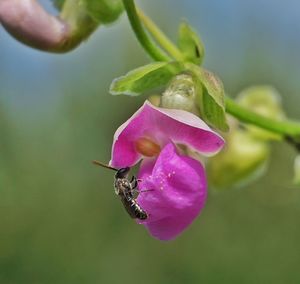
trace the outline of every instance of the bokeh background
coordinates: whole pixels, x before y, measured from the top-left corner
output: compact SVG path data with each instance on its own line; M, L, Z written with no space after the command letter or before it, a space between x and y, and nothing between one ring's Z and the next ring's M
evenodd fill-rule
M63 55L48 54L31 49L15 41L0 26L0 284L13 284L142 283L300 283L300 189L291 186L294 150L287 145L274 144L269 173L250 186L217 194L211 192L204 212L186 232L172 242L164 243L151 238L143 227L136 225L127 215L114 194L112 186L113 173L93 166L91 160L109 161L113 133L119 125L133 113L146 98L111 97L107 92L112 79L149 61L135 39L124 14L119 21L110 27L102 27L86 42L73 52ZM219 75L225 85L226 91L234 96L244 88L254 84L273 84L282 95L284 106L290 117L300 119L299 107L300 101L300 1L258 0L247 1L187 0L137 1L153 19L175 40L178 21L184 17L198 30L206 46L205 66ZM45 0L43 4L52 11L50 3Z

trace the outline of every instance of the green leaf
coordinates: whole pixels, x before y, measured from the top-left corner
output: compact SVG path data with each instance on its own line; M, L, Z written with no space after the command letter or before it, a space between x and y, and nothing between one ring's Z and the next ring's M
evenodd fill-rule
M185 61L191 62L196 64L199 65L202 63L204 56L205 53L204 46L200 38L197 34L190 26L187 22L182 22L179 27L179 34L178 45L184 56Z
M110 93L114 95L118 95L122 94L126 95L135 96L139 95L145 92L164 85L168 83L172 78L183 70L183 65L178 62L156 62L141 67L133 70L128 73L124 76L118 78L113 81L110 87Z
M186 64L186 68L190 70L194 75L198 83L196 84L201 85L198 89L202 90L202 94L198 96L199 105L203 119L209 124L217 129L226 132L229 128L226 119L225 106L224 97L225 95L223 85L221 81L217 76L210 72L194 64Z

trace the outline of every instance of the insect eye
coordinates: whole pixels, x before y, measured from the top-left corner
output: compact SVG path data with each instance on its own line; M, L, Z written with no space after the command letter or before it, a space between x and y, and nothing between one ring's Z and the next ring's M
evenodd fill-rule
M127 167L119 169L117 173L116 174L116 178L123 178L127 175L130 170L130 167Z

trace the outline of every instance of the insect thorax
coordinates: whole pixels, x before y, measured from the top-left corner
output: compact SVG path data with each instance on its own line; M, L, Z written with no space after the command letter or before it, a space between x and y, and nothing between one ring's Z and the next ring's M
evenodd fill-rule
M128 179L122 178L123 179L117 178L114 183L115 193L118 195L131 194L132 188L131 184Z

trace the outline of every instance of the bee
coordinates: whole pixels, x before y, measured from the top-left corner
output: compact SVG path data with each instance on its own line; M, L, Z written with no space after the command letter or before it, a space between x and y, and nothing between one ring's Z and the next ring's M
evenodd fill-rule
M136 219L142 220L146 220L149 216L146 211L142 209L140 205L137 203L136 199L141 191L137 191L138 181L139 181L134 175L129 181L128 176L130 171L130 167L126 167L118 169L94 160L93 163L96 165L109 169L116 171L115 175L114 184L115 193L119 196L122 203L127 212L131 218ZM144 190L147 191L149 190Z

